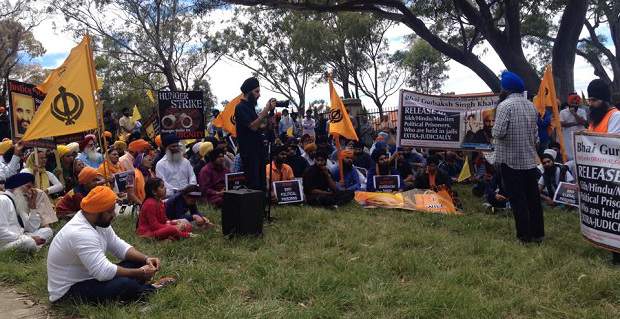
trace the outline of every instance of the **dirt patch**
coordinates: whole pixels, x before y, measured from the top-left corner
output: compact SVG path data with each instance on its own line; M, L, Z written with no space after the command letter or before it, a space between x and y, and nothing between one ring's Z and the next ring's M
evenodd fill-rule
M0 317L4 318L23 319L21 318L36 319L42 319L53 318L47 306L39 303L28 296L28 295L17 292L15 289L4 286L0 286Z

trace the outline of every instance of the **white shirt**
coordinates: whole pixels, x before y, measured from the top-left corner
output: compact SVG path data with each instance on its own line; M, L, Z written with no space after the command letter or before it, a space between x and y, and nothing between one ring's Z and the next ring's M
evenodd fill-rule
M64 186L52 172L46 171L50 185L47 190L48 194L49 195L61 192L64 190ZM23 168L20 173L26 173L33 174L32 170L29 168Z
M303 130L302 131L302 135L303 135L307 134L311 136L315 136L315 129L316 123L314 119L310 118L311 119L305 118L302 121Z
M6 163L3 157L4 156L0 156L0 181L5 181L10 177L18 173L20 169L20 158L17 156L13 155L9 163Z
M555 173L554 184L555 186L559 185L560 179L560 167L556 166L555 169ZM570 170L567 170L565 179L567 183L573 183L575 178L571 175ZM544 175L539 178L538 184L541 186L545 186L544 181ZM543 171L544 173L544 169L543 167ZM550 195L553 196L553 194Z
M106 228L93 227L84 216L80 210L59 232L53 240L49 249L47 261L48 287L49 299L52 303L65 295L72 285L84 281L94 279L101 281L107 281L112 279L116 276L117 266L106 258L107 251L117 258L123 260L127 252L132 246L117 236L111 226Z
M573 144L572 140L574 133L585 129L584 125L578 125L580 126L562 127L562 132L564 144L566 151L568 159L574 159ZM560 119L561 123L566 124L570 124L577 123L576 117L571 113L569 108L564 108L560 113ZM587 120L587 114L584 109L578 108L576 114L582 118Z
M190 184L197 185L197 180L193 168L188 160L184 158L180 161L176 163L171 162L166 155L156 164L156 176L160 178L164 181L167 196L172 196L177 191L181 190Z
M19 224L16 211L12 201L8 198L6 193L2 193L0 196L0 247L17 240L24 235L24 230Z
M620 112L615 112L610 118L608 124L608 133L620 133Z

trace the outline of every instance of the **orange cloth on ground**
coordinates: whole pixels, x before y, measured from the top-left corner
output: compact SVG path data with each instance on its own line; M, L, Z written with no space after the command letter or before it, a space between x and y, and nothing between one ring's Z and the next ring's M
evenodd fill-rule
M91 182L99 175L98 171L93 168L87 166L83 168L80 172L78 176L78 183L83 185L87 183Z
M105 162L105 166L104 168L104 164L101 164L97 170L97 172L103 176L107 179L108 179L114 175L123 171L120 165L120 162L115 163L117 164L113 164L108 160L106 158Z
M591 122L588 130L589 132L602 133L608 133L608 124L611 117L614 113L618 112L617 108L612 108L614 109L609 110L598 125L594 126Z
M275 164L273 166L272 173L271 177L272 177L271 181L283 181L292 180L295 178L294 175L292 168L288 165L284 163L282 165L280 170L279 171L274 162L271 163ZM266 167L266 176L268 180L270 175L269 171L272 164L267 164Z
M84 212L93 214L106 212L114 208L116 204L118 198L112 189L106 186L97 186L90 191L87 196L82 199L80 207Z

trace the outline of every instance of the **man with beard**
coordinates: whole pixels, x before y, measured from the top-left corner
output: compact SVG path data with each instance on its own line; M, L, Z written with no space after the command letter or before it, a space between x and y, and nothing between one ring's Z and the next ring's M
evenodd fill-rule
M588 92L589 116L589 124L588 131L598 133L620 133L620 111L610 104L611 96L611 92L609 86L602 79L596 79L589 83L587 90Z
M76 158L81 161L88 166L97 169L103 162L103 156L96 151L95 142L95 136L89 133L79 144L80 152Z
M162 137L162 145L166 151L166 155L156 164L156 175L163 180L166 188L167 197L171 196L189 185L198 185L197 180L191 164L187 159L183 157L182 148L180 144L179 145L180 139L174 134L167 134Z
M414 188L419 189L427 189L436 190L444 188L449 190L451 185L452 180L445 172L438 168L440 160L437 155L432 155L428 157L426 169L422 171L415 177L414 184Z
M525 85L519 76L506 70L501 77L501 85L500 102L496 110L495 124L492 131L495 145L495 162L500 168L502 178L514 215L518 239L523 243L532 242L542 242L544 235L544 224L543 213L537 183L539 176L539 172L536 167L538 162L536 148L538 129L537 123L538 113L532 103L523 96Z
M252 77L245 80L240 88L243 94L241 101L236 107L235 112L237 135L237 139L242 165L246 178L246 184L248 188L258 190L264 190L265 184L265 154L264 137L260 130L261 122L268 116L270 111L274 110L276 105L276 100L272 98L261 112L257 114L255 108L260 94L259 79Z
M7 191L0 194L0 250L17 249L15 250L33 251L37 250L43 245L50 240L53 235L52 229L45 224L46 222L39 213L34 210L34 204L36 193L33 187L34 181L34 175L26 173L19 173L10 177L5 184Z
M354 142L353 151L354 149L354 156L353 165L359 167L364 168L366 171L370 169L374 164L374 163L370 155L364 151L364 145L363 143L358 141L359 142Z
M560 112L560 120L562 128L563 140L568 160L574 160L573 143L573 136L575 132L585 129L587 125L587 115L585 110L578 107L581 103L581 99L577 93L570 93L567 100L568 106Z
M35 111L34 108L34 104L27 103L23 104L17 104L15 107L15 116L17 131L18 134L24 134L29 126L34 116Z
M358 171L353 166L353 161L355 156L354 151L349 149L346 149L341 152L342 158L343 171L344 183L340 183L340 169L338 164L330 169L330 171L333 180L337 182L339 189L343 190L352 191L357 191L361 189L361 185L360 178Z
M543 168L543 173L538 182L541 198L548 206L555 206L553 199L555 193L558 187L560 182L567 182L571 183L574 182L574 178L570 173L566 165L555 163L555 151L548 149L540 156Z
M74 161L78 153L71 149L67 146L59 144L56 148L60 163L60 167L56 167L55 173L57 177L61 182L64 186L65 191L68 191L74 188L77 184L77 177L73 173Z
M488 111L483 111L482 113L483 121L483 125L482 129L480 129L474 134L472 142L475 143L486 144L490 144L492 139L492 129L494 120L493 117L493 113Z
M309 167L310 166L314 165L314 158L317 151L317 145L314 143L309 143L311 144L307 144L304 148L304 153L302 156L306 161Z
M119 119L119 130L120 136L123 136L127 134L131 134L134 131L135 127L135 122L131 119L132 113L129 108L124 107L122 111L123 116Z
M78 176L78 182L79 184L62 197L56 204L56 212L58 216L72 216L80 210L81 200L95 187L104 184L106 180L105 180L104 176L94 169L89 167L85 167L80 172Z
M129 143L127 150L124 155L119 158L119 163L122 171L130 171L134 169L134 162L138 155L141 153L147 152L151 149L151 145L143 139L138 139Z
M306 200L309 205L313 205L338 208L338 206L343 205L351 201L354 197L354 192L346 190L344 191L339 190L337 185L332 178L326 165L327 158L327 154L322 152L317 152L314 159L315 160L315 164L308 168L304 174L303 179L303 188L306 196Z
M299 147L293 144L289 144L286 146L287 152L287 158L286 163L291 167L293 171L294 177L300 178L303 177L303 172L307 169L308 165L307 161L303 157L299 155Z
M284 146L277 146L272 151L272 162L266 165L266 171L267 183L272 182L293 180L295 177L293 171L291 167L285 163L287 161L288 153L288 149ZM275 190L272 190L271 198L274 200L276 199L275 194ZM269 188L269 184L265 187Z
M398 170L392 165L390 165L390 159L386 149L384 148L378 148L373 151L372 158L375 163L375 166L370 168L367 173L367 188L366 186L368 192L374 192L376 189L374 181L374 176L387 175L399 175Z
M50 245L47 262L49 301L54 302L69 298L76 300L90 302L103 302L113 300L136 300L174 281L170 278L163 278L153 284L146 284L161 267L160 259L145 255L118 237L110 225L115 216L117 196L108 186L96 186L81 202L81 209L59 232ZM106 252L123 261L115 265L106 256Z

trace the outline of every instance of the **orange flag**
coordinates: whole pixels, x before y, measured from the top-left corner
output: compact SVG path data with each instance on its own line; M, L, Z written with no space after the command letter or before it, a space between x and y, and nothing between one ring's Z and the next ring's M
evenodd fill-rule
M240 102L243 95L241 94L228 103L215 119L212 122L214 126L224 129L226 131L234 137L236 137L236 132L235 111L236 107Z
M556 138L560 145L563 159L565 162L567 159L564 144L559 113L559 107L554 82L551 65L548 65L545 70L539 89L537 96L534 98L533 102L540 115L544 115L546 106L551 106L553 114L551 124L549 127L549 134L554 130L556 131Z
M348 113L341 99L337 93L334 87L331 75L328 78L330 94L330 101L331 107L329 113L329 134L342 136L350 140L358 141L358 138Z

